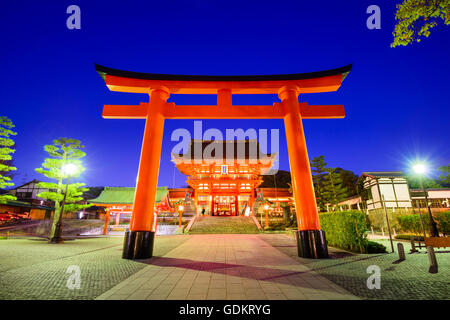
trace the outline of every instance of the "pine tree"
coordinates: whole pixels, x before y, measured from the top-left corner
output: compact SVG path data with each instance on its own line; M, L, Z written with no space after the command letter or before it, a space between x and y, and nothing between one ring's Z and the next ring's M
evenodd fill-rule
M317 205L320 211L324 211L326 207L326 201L324 193L324 183L325 177L327 173L325 168L327 164L324 160L324 156L322 154L321 156L312 158L311 165L312 176Z
M55 234L56 226L59 220L61 208L61 203L64 197L65 185L62 180L70 178L63 172L63 167L68 164L72 164L76 165L78 169L76 173L70 176L71 179L79 176L85 169L79 159L87 155L80 149L85 148L78 139L60 138L53 141L53 145L45 145L44 150L48 153L50 157L45 159L41 168L34 169L50 179L56 180L58 182L41 182L37 184L39 187L49 189L49 191L38 194L39 197L51 200L55 202L55 210L50 237L51 240ZM84 199L80 196L89 189L83 187L85 183L69 183L64 210L68 212L74 212L90 206L90 204L85 205L76 203Z
M14 185L11 181L10 172L18 169L12 166L12 155L15 151L14 146L15 142L9 137L18 134L11 129L15 127L11 120L5 116L0 116L0 189L4 189ZM9 200L16 200L16 197L6 194L2 194L4 195L0 195L0 204L5 203Z
M347 189L343 185L343 180L339 172L336 171L336 168L326 168L327 174L324 181L323 186L323 193L325 198L327 202L331 204L332 208L336 208L337 204L347 198Z

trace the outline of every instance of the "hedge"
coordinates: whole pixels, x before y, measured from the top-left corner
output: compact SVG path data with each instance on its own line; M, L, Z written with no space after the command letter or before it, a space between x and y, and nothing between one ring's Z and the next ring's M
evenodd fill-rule
M368 252L368 241L366 238L367 227L365 214L358 211L344 211L338 212L323 213L319 214L321 227L324 230L328 245L355 252L362 252L360 253Z
M419 214L410 215L397 217L397 220L400 226L402 232L411 232L417 234L422 234L423 231ZM446 235L450 234L450 212L441 212L433 215L438 227L438 231ZM429 219L428 213L423 213L422 218L425 230L428 234L430 228Z

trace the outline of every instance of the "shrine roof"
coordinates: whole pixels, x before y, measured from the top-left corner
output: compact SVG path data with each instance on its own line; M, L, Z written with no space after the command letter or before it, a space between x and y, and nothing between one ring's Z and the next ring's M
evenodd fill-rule
M233 160L240 160L257 159L263 161L273 161L277 158L277 153L268 154L262 153L260 145L256 139L242 140L199 140L191 139L188 153L181 154L173 153L172 154L173 161L178 162L188 161L197 159L210 160L227 159L227 149L233 152ZM216 150L220 151L219 153L216 157ZM219 155L221 150L222 155Z
M95 199L88 200L88 202L98 204L133 204L134 201L135 189L134 187L105 187L101 194ZM158 187L156 194L156 203L159 203L164 197L168 195L168 187Z
M362 176L374 178L400 178L404 177L404 176L403 172L399 171L394 171L390 172L364 172L363 171Z

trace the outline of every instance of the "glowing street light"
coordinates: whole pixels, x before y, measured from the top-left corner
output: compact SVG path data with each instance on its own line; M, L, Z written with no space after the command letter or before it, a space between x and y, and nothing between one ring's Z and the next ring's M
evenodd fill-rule
M75 164L71 163L67 163L62 166L61 171L67 178L66 186L63 200L61 206L60 214L59 215L57 224L56 224L54 236L50 239L50 243L61 243L63 242L62 235L62 218L64 211L65 204L68 191L69 182L71 176L75 175L78 170L78 166Z
M423 181L423 175L427 173L428 171L428 166L424 163L419 163L421 162L414 164L412 168L414 172L418 175L421 187L424 194L425 199L425 203L428 210L430 222L430 233L432 237L439 237L439 233L437 227L437 225L432 215L430 207L428 203L428 196Z
M177 205L179 217L179 226L181 229L182 225L182 216L184 209L183 201L181 200L176 203Z
M74 175L78 170L78 166L77 165L72 163L68 163L68 164L63 165L62 170L63 174L69 177Z
M269 219L268 214L270 206L270 202L268 201L267 200L264 204L265 215L266 217L265 226L266 228L269 227Z
M413 169L416 174L422 175L428 172L428 167L423 163L417 163L413 165Z

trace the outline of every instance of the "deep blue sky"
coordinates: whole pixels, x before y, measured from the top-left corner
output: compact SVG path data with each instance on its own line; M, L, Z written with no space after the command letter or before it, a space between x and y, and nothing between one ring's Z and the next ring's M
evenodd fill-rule
M324 154L330 166L339 166L355 172L406 170L409 160L416 157L429 158L435 168L449 163L450 27L442 27L418 45L391 49L396 1L236 1L115 1L17 1L4 3L0 12L1 47L0 51L1 75L0 84L1 114L10 117L17 126L17 151L13 157L19 173L14 180L17 185L33 178L43 179L34 170L45 158L44 145L61 136L80 139L86 146L87 157L83 159L87 169L81 180L89 186L133 186L136 178L144 124L144 120L109 120L101 118L102 104L137 104L141 101L148 101L148 96L110 92L94 69L94 62L110 67L133 71L159 73L224 75L301 73L334 68L353 63L353 69L336 93L301 95L300 100L315 104L345 104L347 115L345 119L321 120L305 120L304 125L310 158ZM170 142L170 133L177 128L193 129L193 121L166 120L159 185L183 186L185 178L170 163L170 151L175 142ZM280 169L289 169L283 124L282 120L203 121L203 128L248 128L280 128ZM75 3L81 7L81 30L67 30L66 25L66 7ZM366 7L375 3L381 7L381 30L366 29ZM215 104L215 96L173 96L169 99L179 104ZM270 104L278 100L275 95L235 97L234 104Z

